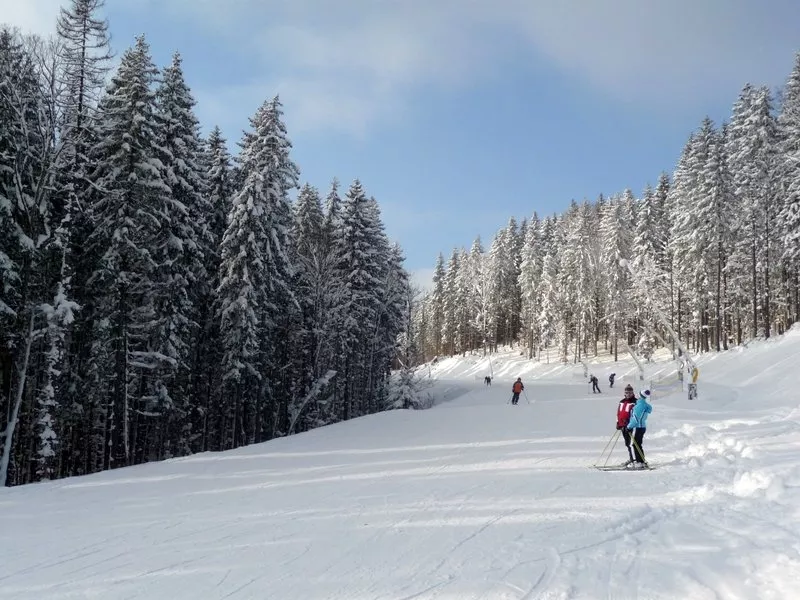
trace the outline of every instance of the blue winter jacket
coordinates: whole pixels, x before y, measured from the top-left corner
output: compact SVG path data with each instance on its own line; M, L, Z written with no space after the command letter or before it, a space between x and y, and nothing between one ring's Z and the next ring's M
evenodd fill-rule
M648 416L652 411L652 407L641 394L632 410L628 425L628 429L640 428L645 429Z

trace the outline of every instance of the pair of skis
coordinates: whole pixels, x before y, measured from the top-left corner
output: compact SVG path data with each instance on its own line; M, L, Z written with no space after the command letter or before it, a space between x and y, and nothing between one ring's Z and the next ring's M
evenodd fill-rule
M631 467L627 463L619 465L593 465L594 468L601 471L642 471L653 470L657 467L645 463L645 467Z

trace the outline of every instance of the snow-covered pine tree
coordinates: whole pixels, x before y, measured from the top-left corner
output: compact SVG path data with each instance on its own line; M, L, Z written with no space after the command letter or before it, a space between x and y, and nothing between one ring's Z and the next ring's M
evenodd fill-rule
M562 356L568 357L570 340L575 343L572 352L574 361L581 361L594 334L597 317L594 293L596 280L598 276L597 267L599 262L600 248L596 234L597 228L596 215L589 204L585 202L580 206L574 201L561 222L561 230L565 242L559 246L558 257L560 261L559 278L564 310L562 314L563 331L567 333L562 340Z
M59 99L62 105L63 117L61 133L65 140L64 164L69 166L76 177L83 173L82 165L87 159L86 154L92 142L93 129L96 125L96 108L112 58L107 20L99 18L98 14L105 4L105 0L71 0L69 6L61 6L57 24L57 33L62 45L63 63L64 70L62 75L67 92Z
M525 240L521 252L521 260L519 282L521 301L521 340L528 350L528 357L533 359L536 355L539 339L538 317L541 311L541 292L540 294L544 253L541 243L541 221L535 212L527 227Z
M667 248L669 241L669 230L670 230L667 200L671 184L669 176L666 172L662 172L659 177L659 180L653 195L653 200L649 211L653 221L653 230L652 234L656 261L656 265L661 272L667 272L670 267L670 262L667 258Z
M441 253L438 256L433 276L433 288L429 296L429 319L427 347L428 351L425 355L435 357L443 354L442 336L441 334L444 320L445 282L446 273L444 257Z
M676 212L671 231L671 237L676 256L675 275L682 285L691 317L690 324L695 351L704 351L708 349L708 331L709 299L712 287L712 274L717 273L710 253L716 249L717 207L723 200L722 189L711 184L719 172L712 153L717 135L713 122L707 116L703 121L700 128L692 137L687 166L691 184L683 188L685 194L680 199L681 210Z
M659 177L658 183L652 194L643 199L640 214L646 214L651 226L649 233L646 252L652 252L652 260L645 260L643 264L641 255L643 246L640 236L647 235L643 228L637 230L637 240L639 240L639 248L634 254L639 266L638 270L649 269L653 273L645 277L659 282L661 293L651 295L650 300L666 315L673 315L672 264L668 251L670 240L670 223L668 207L668 198L670 190L670 179L666 173L662 172ZM663 328L654 323L653 319L648 310L640 303L638 307L645 324L649 327ZM647 268L645 264L652 265Z
M474 241L470 249L466 277L470 285L467 295L466 310L468 311L467 318L474 333L475 337L472 348L482 347L484 355L487 353L488 335L489 282L486 264L487 258L479 235Z
M518 241L518 228L516 219L511 217L506 227L497 232L489 251L487 273L489 284L489 301L488 322L493 348L498 344L512 344L519 334L520 294L518 282L520 265L520 255L521 245Z
M334 177L324 203L322 231L318 246L321 256L319 268L321 302L319 308L320 342L318 355L315 360L315 376L319 377L332 371L337 381L337 385L330 386L318 403L320 410L318 424L326 424L336 421L341 413L338 393L342 388L343 374L335 369L339 367L339 332L346 316L344 312L347 302L344 273L340 272L342 246L339 241L342 237L342 201L339 195L339 181Z
M285 390L286 381L282 380L277 362L285 351L285 333L278 330L285 322L292 298L290 280L292 271L288 256L287 237L291 219L291 208L286 194L296 184L299 173L289 155L291 147L282 118L281 106L277 97L264 103L250 120L252 130L244 133L239 159L244 185L235 195L221 249L220 314L224 353L223 368L224 393L229 408L222 434L224 447L235 447L275 436L278 425L278 393ZM284 417L288 422L288 407L284 404Z
M308 401L307 396L314 385L321 367L322 322L330 273L329 254L322 245L324 218L322 203L318 190L309 184L305 184L300 190L294 205L292 232L292 259L295 269L293 284L294 292L301 309L297 315L296 332L296 342L291 346L295 384L290 412L297 431L306 431L313 421L319 418L316 400ZM303 419L297 421L301 408L304 412Z
M582 268L578 291L579 295L578 303L581 308L581 320L580 324L583 337L583 356L588 355L590 344L593 354L597 356L597 349L599 329L599 321L602 317L602 299L600 291L603 279L603 273L600 267L601 262L602 242L600 236L595 232L599 231L600 216L595 206L587 201L581 203L579 215L580 219L582 246L581 251Z
M558 258L548 251L543 258L541 285L541 296L540 311L538 316L539 336L542 348L546 350L546 362L550 362L550 355L549 348L553 342L559 343L558 336L558 329L561 318L562 305L558 285Z
M606 276L606 290L608 301L608 311L607 318L609 325L614 358L618 359L618 336L625 336L625 327L626 319L629 314L630 307L626 294L629 284L629 275L627 269L619 264L621 259L630 259L630 224L625 198L611 198L603 208L600 226L603 243L601 258L602 269Z
M458 294L459 262L459 251L454 247L447 265L444 281L443 310L443 318L441 336L443 343L443 353L447 355L453 355L457 353L457 330L459 318Z
M643 193L638 210L638 216L635 222L635 237L633 242L632 255L634 263L638 270L649 259L655 263L658 251L659 241L657 233L659 220L658 207L654 190L648 183Z
M771 333L776 271L776 241L779 234L776 211L777 124L772 112L772 100L770 91L767 87L757 88L746 85L735 104L729 128L728 151L738 218L734 235L739 244L733 249L732 263L737 268L731 282L739 287L739 293L746 290L750 298L750 323L751 335L769 337Z
M163 177L171 192L163 196L160 231L153 255L156 265L153 294L155 324L151 344L156 353L162 357L160 368L153 372L153 405L147 410L161 415L159 422L160 433L159 450L166 457L186 455L191 451L193 437L200 434L191 431L193 408L190 397L190 379L198 376L198 356L190 350L197 347L200 336L201 313L212 301L212 292L206 267L206 255L215 251L214 240L209 219L214 213L214 207L209 201L203 168L204 150L199 131L199 122L194 113L195 101L185 81L180 54L175 53L169 66L163 70L161 82L156 90L156 113L158 156L163 168Z
M321 243L324 248L331 249L336 238L337 229L341 226L341 206L342 202L338 192L339 186L338 180L334 178L331 183L330 190L325 199L323 224L322 231L323 238Z
M508 344L517 341L520 327L520 310L521 305L520 292L518 284L521 260L521 249L525 239L519 234L521 230L515 218L511 217L507 225L504 240L506 247L504 253L508 258L508 262L504 266L502 272L503 282L502 286L504 302L503 307L506 312L506 329L503 336Z
M782 262L783 274L781 278L785 308L784 327L800 320L800 51L795 56L795 64L785 86L778 121L780 139L779 146L780 155L777 167L777 182L779 193L783 200L778 218L782 245Z
M506 230L501 228L495 235L489 248L485 263L488 286L486 319L488 335L489 348L491 352L497 351L498 345L504 342L501 333L505 321L503 311L504 305L503 286L504 280L502 271L507 259L504 253L506 246L503 241L506 235Z
M71 0L68 6L62 7L57 22L57 33L61 51L63 68L60 74L63 93L56 98L59 108L59 137L62 142L55 192L62 222L57 231L64 245L64 263L60 280L65 295L75 300L82 309L75 314L75 321L66 333L61 374L62 429L65 441L59 461L65 474L78 474L90 472L87 463L91 463L94 421L98 411L91 401L97 388L91 389L87 380L93 336L95 309L88 281L97 258L90 253L88 239L93 226L89 219L88 207L92 190L88 177L94 166L90 164L89 154L97 140L98 116L97 105L105 84L112 57L107 21L98 15L104 5L104 0Z
M138 440L134 428L142 417L158 400L148 386L148 376L168 359L151 345L156 326L153 299L159 244L165 217L164 208L171 190L164 181L155 118L156 104L153 86L157 72L144 36L138 36L135 44L123 54L120 65L100 105L101 119L98 130L98 140L89 158L97 165L91 176L96 188L89 211L95 227L90 238L91 248L100 258L89 281L97 304L96 323L98 338L99 346L111 346L110 356L103 350L91 358L96 363L107 356L111 364L95 364L95 369L104 373L110 387L103 390L106 417L105 468L122 466L144 459L150 449L133 446Z
M684 279L684 271L682 267L687 249L687 238L682 231L674 226L675 222L688 211L687 205L691 194L696 184L696 170L693 166L693 150L695 143L694 134L692 134L683 149L672 178L672 182L665 201L668 219L671 223L665 253L670 292L670 327L683 339L683 326L686 320L684 316L686 304L686 296L689 282Z
M457 351L463 354L475 348L475 334L470 321L470 306L472 302L470 274L469 271L469 254L466 249L462 247L459 252L458 263L459 261L459 269L456 281L456 290L457 302L456 321Z
M723 124L722 128L713 135L709 154L705 167L705 196L704 201L710 205L712 226L711 233L712 247L706 250L709 259L706 266L707 273L712 283L711 290L711 297L713 305L713 325L711 332L716 351L727 350L730 336L729 321L726 317L728 310L727 286L725 276L728 258L733 244L730 207L732 194L731 177L728 167L726 138L728 134L728 124ZM710 318L706 318L706 327L708 328Z
M371 358L375 345L379 315L379 294L384 283L385 272L381 264L387 257L377 245L383 233L381 224L375 221L376 215L372 201L367 197L359 180L355 180L351 185L342 206L342 218L340 236L337 242L340 263L337 268L344 285L342 298L344 302L340 309L343 318L339 341L341 356L339 371L343 376L339 384L343 387L341 397L340 418L346 420L368 413L373 387Z
M386 234L378 203L372 195L366 202L367 245L372 249L370 272L377 285L372 288L367 296L374 318L371 324L367 358L366 392L367 396L362 404L362 411L372 413L383 409L386 403L386 383L392 360L396 352L397 332L396 326L399 318L397 314L395 285L401 295L405 293L403 287L407 282L407 276L401 267L404 260L402 253L395 255Z
M222 347L217 290L220 282L220 245L226 229L234 191L231 176L232 160L227 148L226 142L219 127L214 127L205 143L205 154L201 162L205 170L204 178L209 208L209 213L206 218L211 241L210 247L204 249L204 262L207 279L207 296L205 301L200 299L197 306L198 335L192 350L194 366L191 386L194 403L192 430L196 435L194 447L195 451L219 450L220 428L224 418L221 391L221 379Z
M264 420L262 428L257 420L253 441L261 441L288 433L290 422L288 404L293 384L291 380L286 359L289 355L294 335L292 324L300 308L292 290L292 280L295 270L290 257L290 233L292 225L292 207L288 192L299 187L300 170L291 158L292 144L288 137L283 117L283 107L277 95L266 106L263 136L265 147L266 168L264 174L270 173L263 181L266 185L270 234L265 241L268 272L267 304L262 318L270 333L261 339L261 351L268 367L268 378L263 381Z
M388 251L384 289L381 300L383 307L379 322L380 332L374 367L376 371L375 375L384 387L391 379L391 366L401 367L400 358L403 352L409 353L409 349L402 346L402 340L408 330L407 314L410 310L407 306L411 297L411 287L409 274L404 267L405 257L399 244L395 243L389 246ZM381 410L382 406L378 406L376 410Z
M559 245L557 256L559 261L558 278L558 286L563 299L563 309L560 314L560 345L559 352L563 360L569 360L571 339L577 341L580 335L579 325L581 314L577 305L579 293L580 281L583 277L584 263L582 253L582 230L577 202L573 200L564 215L560 224L559 233L563 238L563 244ZM576 347L573 352L573 358L577 359Z

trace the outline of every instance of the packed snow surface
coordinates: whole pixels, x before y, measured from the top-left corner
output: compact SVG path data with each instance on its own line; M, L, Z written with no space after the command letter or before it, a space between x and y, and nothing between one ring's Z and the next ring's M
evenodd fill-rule
M512 350L488 360L478 356L442 360L430 368L439 405L428 411L392 411L229 452L205 454L84 477L0 490L0 598L19 600L76 598L169 600L182 599L399 599L750 598L783 600L800 597L800 329L780 338L700 358L699 398L689 402L685 392L654 396L644 448L655 471L603 472L591 468L614 431L616 405L627 381L639 389L675 365L660 354L641 382L630 360L589 364L604 393L592 396L579 368L528 361ZM522 375L527 391L518 407L509 404L511 382ZM620 442L614 450L613 463L623 462L627 454ZM607 375L616 371L615 389L609 391ZM490 371L496 376L490 388L482 380Z

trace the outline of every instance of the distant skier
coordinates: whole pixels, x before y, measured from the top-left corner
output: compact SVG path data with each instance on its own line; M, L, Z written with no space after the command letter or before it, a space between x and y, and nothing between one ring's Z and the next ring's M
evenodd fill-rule
M609 376L610 388L613 388L614 382L616 375L615 373L611 373Z
M598 380L597 377L592 374L590 377L590 381L592 384L592 393L601 393L601 391L598 384Z
M647 465L643 450L643 438L646 431L646 424L648 416L652 411L652 407L648 400L652 394L648 388L640 391L639 397L631 412L631 415L627 427L628 432L633 436L634 446L635 461L631 466L635 468L645 468Z
M491 386L491 377L489 376L485 376L484 381L485 385L490 386Z
M634 462L634 456L631 447L631 435L627 428L630 420L631 412L637 400L634 394L634 389L629 383L625 388L624 393L624 397L619 403L617 411L617 430L621 430L627 451L629 456L629 460L625 462L623 466L628 466Z
M515 382L512 387L512 404L518 404L519 398L520 393L524 390L524 385L522 382L521 378L517 378Z

